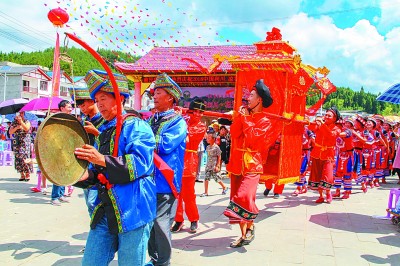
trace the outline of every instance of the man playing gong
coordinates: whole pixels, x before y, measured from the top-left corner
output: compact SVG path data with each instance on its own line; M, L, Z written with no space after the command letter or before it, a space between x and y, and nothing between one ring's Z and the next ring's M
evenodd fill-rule
M100 134L96 139L94 146L86 144L81 148L77 148L75 152L78 159L86 160L91 163L87 173L75 186L85 188L96 186L98 191L85 250L81 265L108 265L113 259L116 252L118 252L119 265L145 265L147 243L156 213L156 187L152 176L153 170L153 152L155 148L155 140L150 126L145 122L137 117L124 115L118 147L114 145L116 130L117 105L123 106L123 102L129 97L127 80L124 76L115 74L122 98L122 102L117 102L106 71L92 70L87 73L85 80L88 85L91 98L95 100L101 114L105 121L99 128ZM115 158L112 154L114 149L118 149L118 154Z

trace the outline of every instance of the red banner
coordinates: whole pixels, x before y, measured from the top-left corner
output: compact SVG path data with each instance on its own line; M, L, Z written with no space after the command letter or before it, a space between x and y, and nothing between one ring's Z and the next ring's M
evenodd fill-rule
M57 31L56 43L54 53L53 65L52 84L52 96L59 96L60 84L61 75L60 72L60 67L59 48L59 34Z

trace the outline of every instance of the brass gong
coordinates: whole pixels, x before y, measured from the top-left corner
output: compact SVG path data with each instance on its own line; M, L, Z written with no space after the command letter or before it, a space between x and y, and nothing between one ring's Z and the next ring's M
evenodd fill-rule
M84 128L77 118L71 115L63 113L56 113L46 118L42 123L38 129L34 144L35 146L35 153L38 164L44 176L53 183L57 185L64 186L70 185L76 183L82 176L85 172L88 166L88 161L77 159L74 153L75 149L89 143L89 138Z

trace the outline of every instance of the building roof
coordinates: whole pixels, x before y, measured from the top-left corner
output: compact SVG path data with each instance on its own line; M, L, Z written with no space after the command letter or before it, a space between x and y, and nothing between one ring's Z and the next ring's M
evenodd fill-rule
M9 75L21 75L34 71L38 71L49 80L52 78L48 75L46 73L39 65L22 65L10 62L0 62L0 73L5 73Z
M61 71L61 74L66 78L72 83L73 82L71 77L64 71ZM53 76L53 72L51 71L47 71L46 74L50 77L52 78Z
M4 72L8 74L22 74L30 72L35 70L39 67L37 66L1 66L0 68L0 72L4 73Z
M74 80L75 83L83 80L85 76L74 76L73 80Z
M256 51L256 46L252 45L223 45L219 46L197 46L175 47L155 47L147 54L134 63L115 62L115 67L125 74L143 73L180 72L190 72L194 73L205 72L227 72L232 70L231 66L225 59L234 56L243 56L255 53Z

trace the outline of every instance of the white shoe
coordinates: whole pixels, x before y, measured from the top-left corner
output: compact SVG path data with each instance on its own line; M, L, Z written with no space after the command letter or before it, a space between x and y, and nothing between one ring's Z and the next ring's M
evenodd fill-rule
M59 201L63 203L69 203L70 202L68 198L67 200L67 198L63 196L59 198Z
M61 204L61 202L57 199L53 200L51 200L51 204L55 206L60 206Z

